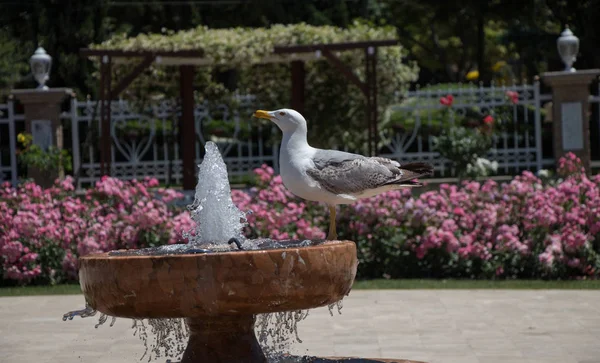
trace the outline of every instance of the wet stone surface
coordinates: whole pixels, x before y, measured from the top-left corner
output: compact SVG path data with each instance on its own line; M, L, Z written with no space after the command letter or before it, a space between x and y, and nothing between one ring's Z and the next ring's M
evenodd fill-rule
M203 245L181 244L161 246L132 250L119 250L109 252L108 256L154 256L167 255L212 253L223 252L236 252L254 250L264 250L293 248L315 246L323 244L326 240L274 240L265 238L263 239L241 240L235 239L231 239L228 244L217 243L208 245L204 244Z

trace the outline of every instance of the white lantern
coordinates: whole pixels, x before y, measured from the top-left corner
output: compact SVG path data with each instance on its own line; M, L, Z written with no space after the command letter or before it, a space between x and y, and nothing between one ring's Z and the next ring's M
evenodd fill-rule
M566 67L565 70L566 71L574 72L576 70L572 66L576 59L579 49L579 40L571 31L567 25L565 29L561 34L557 41L557 46L559 54Z
M46 52L42 47L38 47L35 52L30 59L30 65L33 76L39 85L36 89L47 90L48 88L45 84L49 77L51 67L52 59Z

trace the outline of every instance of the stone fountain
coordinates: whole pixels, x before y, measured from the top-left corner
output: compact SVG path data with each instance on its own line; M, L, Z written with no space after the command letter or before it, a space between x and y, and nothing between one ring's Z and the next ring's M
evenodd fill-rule
M191 207L193 219L200 223L197 232L189 236L189 245L176 245L140 250L122 250L84 256L80 260L79 278L83 293L90 308L110 316L137 319L185 318L189 331L189 338L181 363L209 362L266 362L267 358L255 336L254 325L257 314L303 310L329 305L339 301L350 292L356 273L358 264L355 244L350 241L296 241L244 240L240 233L244 215L232 203L225 165L215 144L207 142L205 159L200 168L196 198ZM328 359L303 357L301 362L409 362L402 360Z

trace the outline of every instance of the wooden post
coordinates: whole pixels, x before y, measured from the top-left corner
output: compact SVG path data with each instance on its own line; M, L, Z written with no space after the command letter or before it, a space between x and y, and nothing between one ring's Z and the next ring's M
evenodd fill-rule
M376 59L377 57L377 47L372 46L365 48L366 84L366 116L368 131L368 151L370 156L374 156L377 154L378 136L378 128L377 121L378 123L377 86Z
M304 62L296 60L291 62L291 108L301 113L304 113L305 97L305 69Z
M180 95L182 106L182 110L179 131L179 138L182 162L183 166L183 190L194 190L196 183L196 168L195 157L196 135L194 113L193 80L194 80L194 66L190 65L180 65Z
M111 64L111 57L106 55L101 57L100 62L100 127L101 131L100 150L100 166L102 175L111 175L111 149L112 145L111 138L111 103L112 99L111 88L112 75Z
M377 52L378 48L374 46L374 52L372 56L372 67L373 101L373 118L374 140L374 153L378 154L379 137L378 124L378 91L377 68Z

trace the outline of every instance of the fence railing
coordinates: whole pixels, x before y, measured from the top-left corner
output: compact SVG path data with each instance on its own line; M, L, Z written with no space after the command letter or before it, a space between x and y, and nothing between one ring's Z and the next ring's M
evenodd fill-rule
M408 161L425 161L434 165L436 171L443 176L452 174L448 161L443 159L433 146L433 139L442 121L451 123L460 118L477 120L489 114L498 123L502 123L502 130L493 136L493 147L487 157L499 163L499 172L507 174L526 169L540 169L551 160L543 160L543 103L549 99L541 95L539 82L530 85L496 86L485 87L470 85L453 88L417 90L405 93L402 103L390 107L391 116L393 127L388 129L393 131L389 138L389 143L382 155L388 157ZM451 106L440 104L440 98L452 95L453 102ZM508 93L514 93L518 98L514 103Z
M121 100L111 103L111 175L126 180L140 178L150 175L167 184L180 184L182 179L181 149L187 146L179 144L178 122L180 115L180 106L174 102L166 101L155 104L144 114L134 111L129 103ZM264 163L277 166L278 144L272 136L274 130L272 126L264 127L260 122L252 122L245 114L251 115L252 96L243 96L238 99L240 106L232 109L226 105L210 107L206 104L197 104L194 109L196 137L196 163L201 163L204 152L203 145L210 140L214 141L219 147L229 170L230 176L237 177L246 175ZM73 170L79 171L79 187L89 184L100 178L99 143L88 141L100 132L95 102L73 102L70 113L64 113L63 118L71 120L73 153Z
M381 126L379 154L402 162L425 161L433 164L439 176L453 176L450 164L434 149L433 140L443 117L453 119L490 115L503 121L504 129L493 137L494 146L487 158L499 162L499 174L512 174L524 169L537 170L553 164L551 125L548 121L552 114L546 107L552 96L541 94L539 81L529 85L515 85L507 87L480 87L473 85L442 89L423 89L404 93L402 102L389 108L389 116ZM125 101L119 100L111 103L111 175L124 179L133 179L151 175L166 184L176 185L182 182L181 148L187 147L179 144L178 121L180 117L180 108L176 102L164 101L155 104L141 113ZM232 177L243 177L265 162L278 169L278 148L279 132L271 125L265 126L250 117L255 107L252 96L238 96L238 107L232 108L224 104L210 107L206 104L197 104L195 108L196 162L201 163L205 141L212 140L218 144ZM66 146L71 149L74 173L78 174L78 187L89 185L101 177L99 141L100 128L97 102L72 100L69 111L62 113ZM0 179L17 184L18 172L16 135L24 129L24 115L15 109L13 101L0 105ZM598 123L600 119L600 95L590 97L592 108L592 122ZM455 99L450 111L438 101L449 94ZM508 102L507 91L515 92L518 96L517 103ZM592 146L599 143L597 134L593 134ZM600 166L600 158L592 164Z

